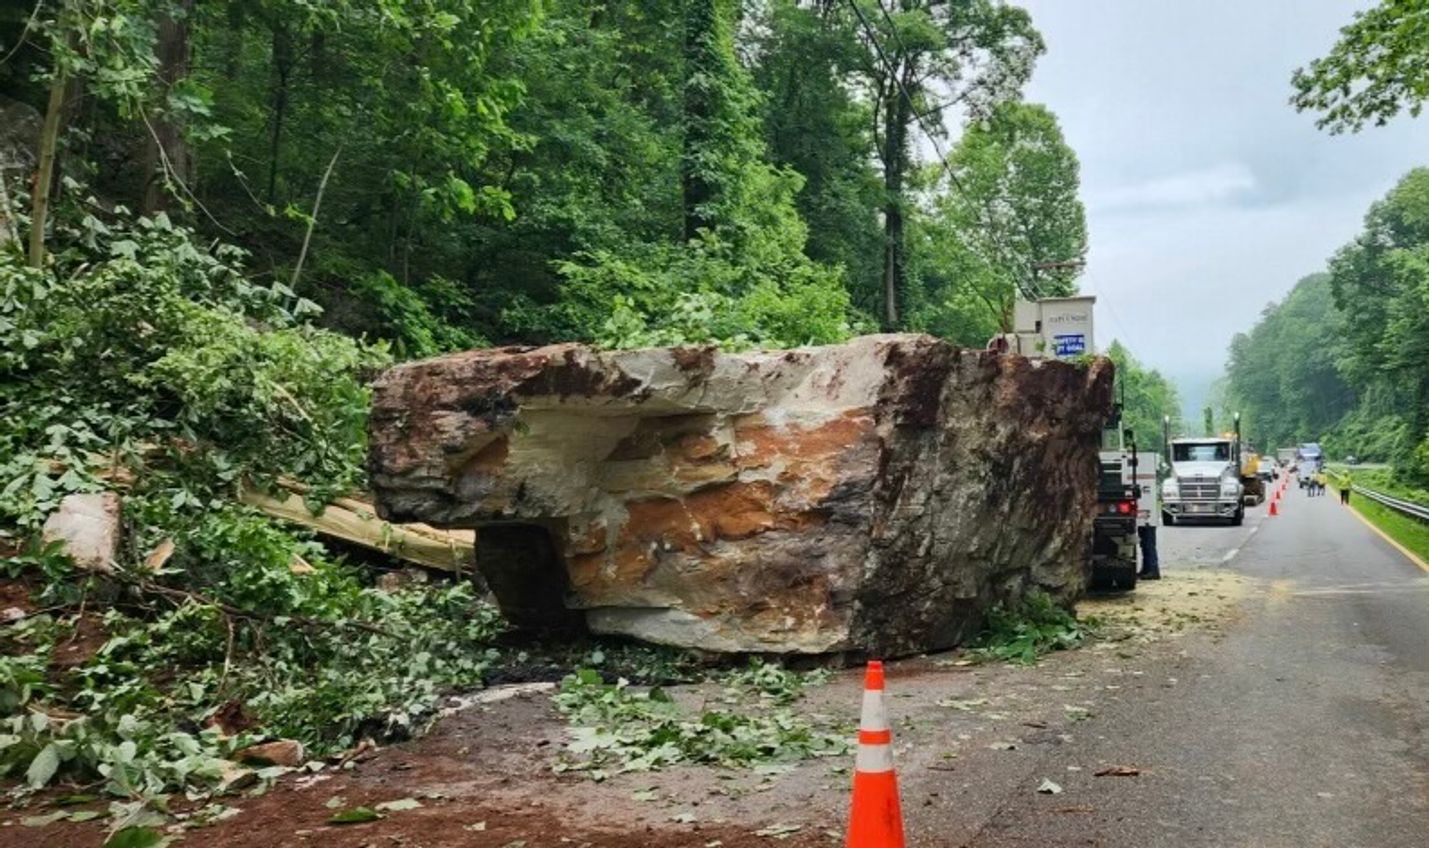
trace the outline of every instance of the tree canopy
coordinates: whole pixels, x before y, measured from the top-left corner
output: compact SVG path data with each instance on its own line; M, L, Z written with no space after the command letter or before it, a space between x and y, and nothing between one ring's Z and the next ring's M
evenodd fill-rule
M1105 353L1116 365L1116 398L1122 405L1122 426L1134 432L1140 449L1160 452L1166 457L1163 435L1165 423L1173 437L1182 433L1181 402L1174 384L1154 369L1149 369L1142 365L1120 341L1113 341Z
M41 263L50 206L75 185L149 214L159 211L248 250L251 274L283 282L324 309L322 323L343 332L391 341L399 355L422 355L487 343L578 339L618 345L684 341L779 345L834 341L864 328L923 329L978 346L999 324L1012 294L1070 292L1079 265L1038 272L1037 262L1077 260L1086 252L1076 162L1048 110L1018 100L1044 44L1026 11L1001 0L831 3L662 0L652 3L437 0L315 4L301 0L63 0L0 19L0 80L45 118L37 148L41 190L30 197L32 262Z
M1352 21L1340 30L1340 37L1329 54L1294 72L1292 82L1295 92L1290 101L1297 109L1321 113L1316 124L1332 132L1358 131L1368 124L1383 125L1403 111L1417 117L1429 95L1429 3L1424 0L1383 0L1372 8L1354 13Z

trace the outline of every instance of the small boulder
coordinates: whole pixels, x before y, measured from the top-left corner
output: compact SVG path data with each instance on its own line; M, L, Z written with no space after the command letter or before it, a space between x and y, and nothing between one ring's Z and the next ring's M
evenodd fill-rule
M269 765L296 768L302 766L306 759L304 745L296 740L282 739L253 745L234 752L233 758L241 763L264 766Z
M65 553L70 556L79 568L112 574L121 536L121 509L119 497L113 492L68 494L61 500L58 510L51 514L43 526L42 536L45 543L61 542Z

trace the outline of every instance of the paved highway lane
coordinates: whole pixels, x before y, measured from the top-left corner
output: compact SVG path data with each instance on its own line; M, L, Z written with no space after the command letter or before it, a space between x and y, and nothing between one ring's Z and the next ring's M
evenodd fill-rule
M1111 696L1100 706L1095 729L1047 752L1039 772L1066 776L1066 795L1076 806L1051 806L1045 797L1013 792L967 844L978 846L1239 846L1421 848L1429 844L1429 577L1342 507L1332 494L1312 499L1291 488L1280 517L1266 517L1264 507L1251 512L1244 527L1177 527L1161 529L1163 560L1167 569L1209 567L1231 555L1225 566L1257 579L1258 590L1245 606L1240 622L1215 639L1190 640L1181 656L1148 670L1162 685L1137 699ZM1086 765L1099 763L1131 764L1144 770L1140 777L1092 777Z

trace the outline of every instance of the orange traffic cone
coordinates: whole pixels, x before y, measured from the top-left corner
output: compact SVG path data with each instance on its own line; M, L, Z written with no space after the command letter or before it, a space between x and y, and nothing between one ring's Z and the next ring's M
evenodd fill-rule
M1268 515L1271 516L1279 516L1278 501L1271 501L1270 507Z
M881 661L870 661L867 665L853 787L849 826L847 831L846 848L904 848L905 840L896 777L892 761L891 734L883 699L884 679L883 667Z

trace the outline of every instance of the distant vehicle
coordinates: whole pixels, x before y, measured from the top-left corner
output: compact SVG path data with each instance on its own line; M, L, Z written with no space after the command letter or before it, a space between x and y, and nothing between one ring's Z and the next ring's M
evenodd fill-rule
M1323 468L1323 453L1318 443L1303 443L1296 448L1296 461L1298 484L1301 488L1308 488L1315 474Z
M1270 463L1263 463L1258 470L1258 477L1263 481L1270 482L1279 478L1279 470Z
M1348 455L1345 459L1346 464L1350 465L1354 465L1358 464L1358 460L1356 456L1352 455Z
M1214 518L1228 519L1233 526L1243 523L1245 489L1241 481L1237 439L1224 437L1172 439L1170 443L1171 474L1162 485L1162 524L1173 525L1181 519Z
M1292 447L1287 448L1281 448L1276 451L1276 457L1278 464L1282 467L1287 467L1295 463L1297 455L1297 449Z

